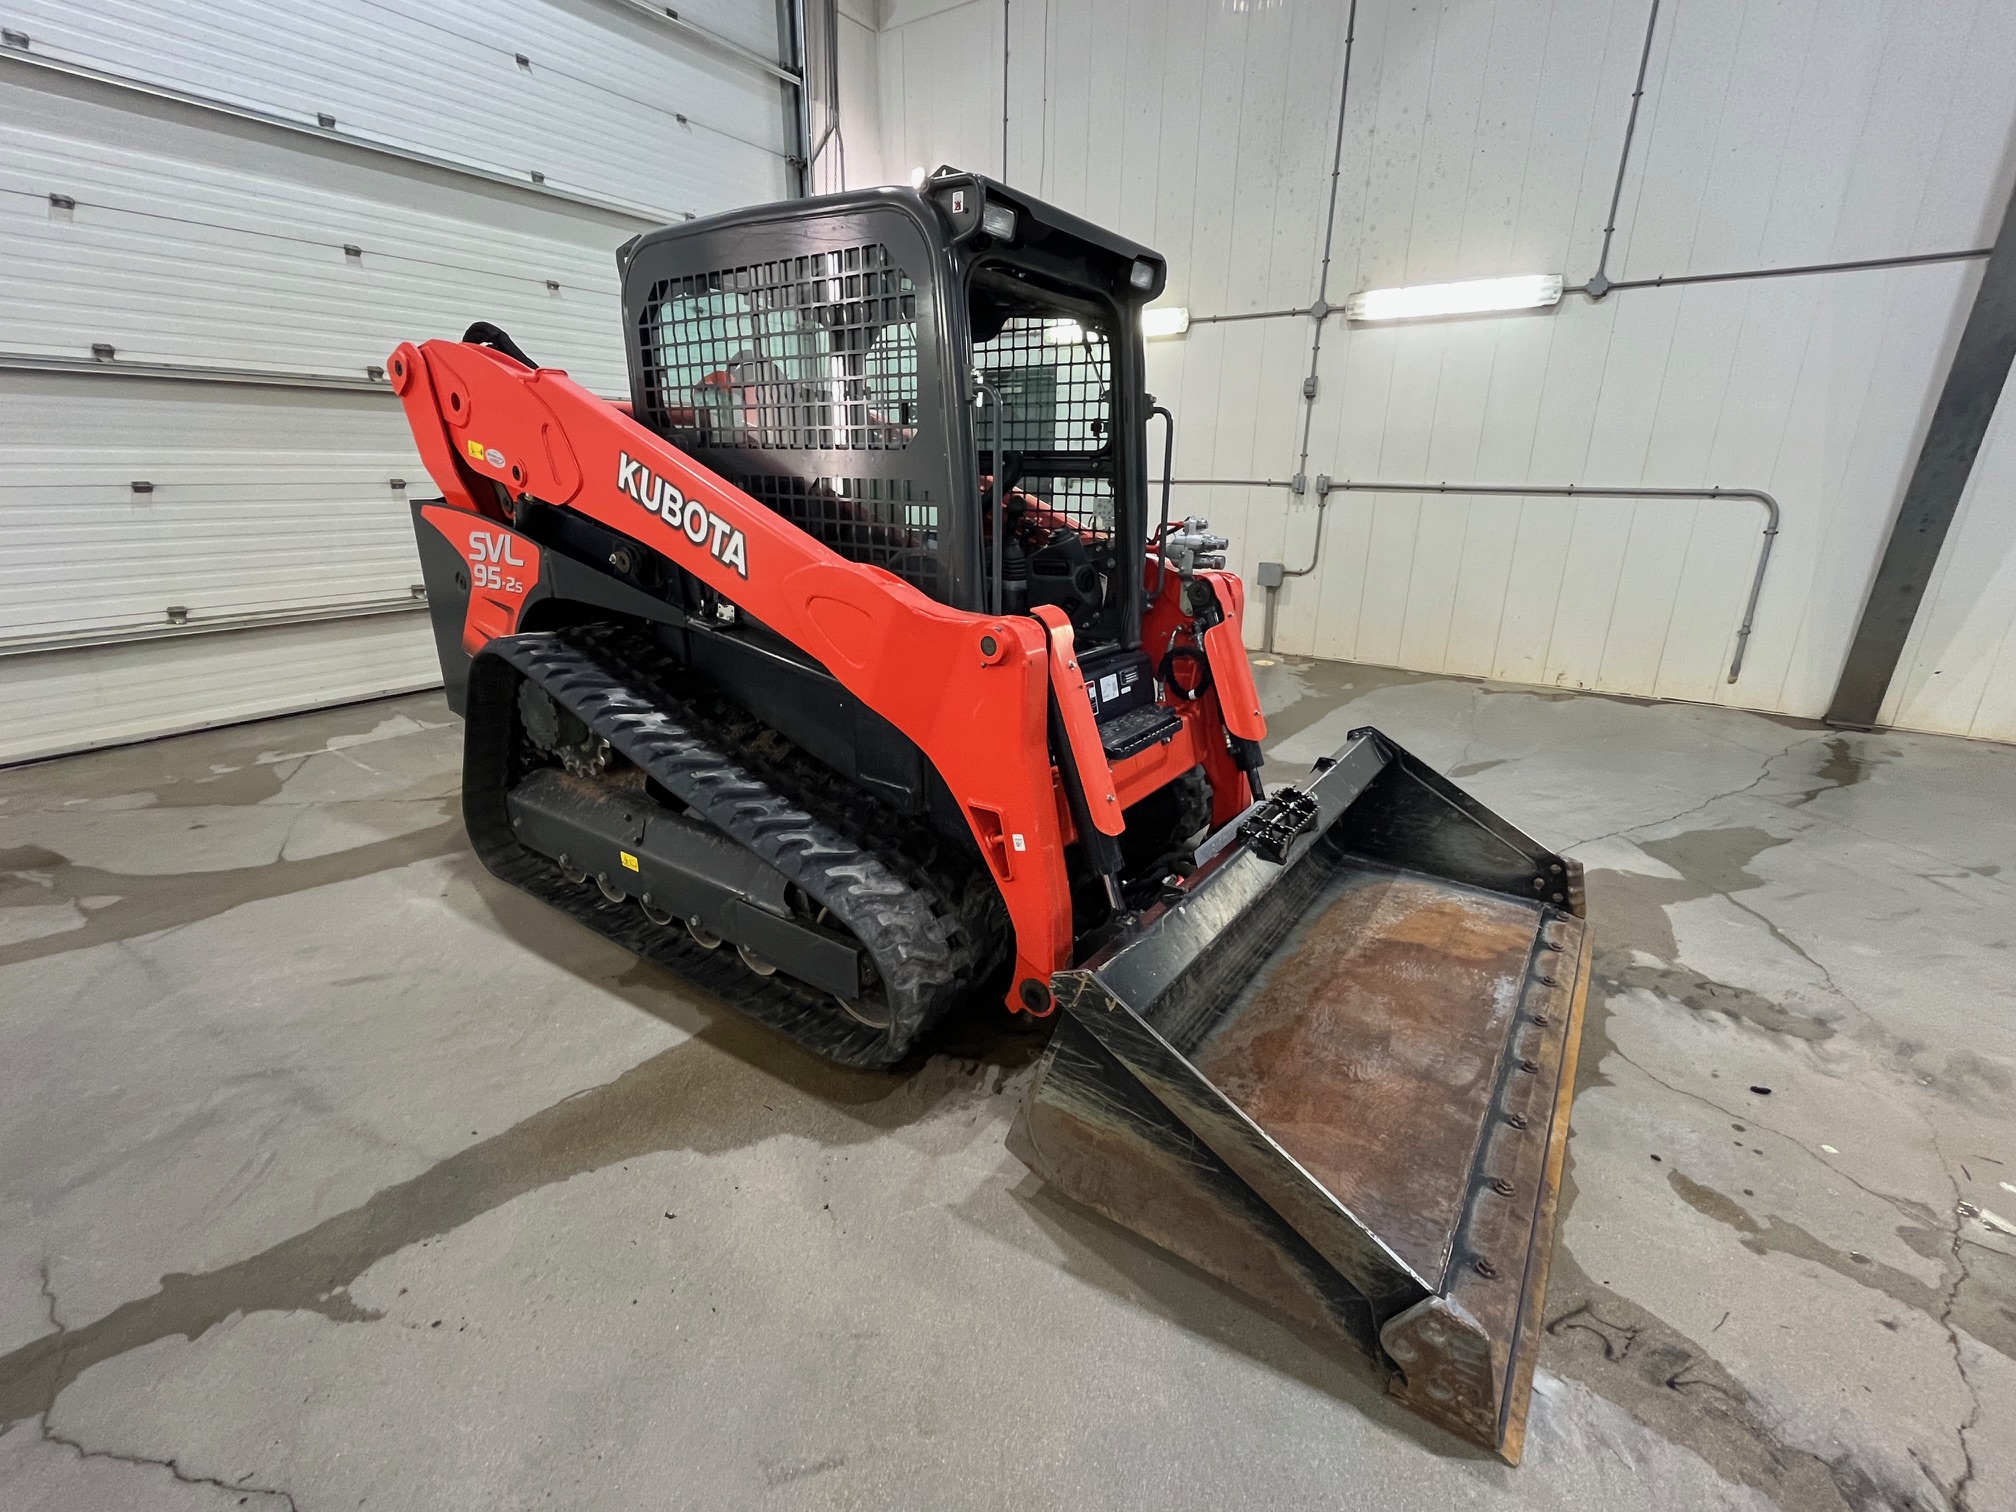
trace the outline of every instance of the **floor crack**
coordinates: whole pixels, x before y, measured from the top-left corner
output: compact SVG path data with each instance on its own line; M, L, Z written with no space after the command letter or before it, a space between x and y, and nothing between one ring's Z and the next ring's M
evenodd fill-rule
M1471 706L1465 742L1456 762L1451 766L1459 767L1468 765L1472 758L1472 753L1478 737L1478 725L1482 707L1482 698L1473 695L1470 701Z
M1820 734L1795 741L1766 757L1756 778L1744 785L1713 796L1699 804L1657 824L1672 824L1698 813L1715 803L1751 792L1774 774L1773 769L1777 763L1794 752L1824 739ZM1652 824L1631 827L1635 830L1656 827Z
M1909 1067L1910 1056L1901 1050L1896 1036L1876 1014L1840 985L1828 966L1792 937L1760 907L1744 901L1733 890L1717 889L1710 896L1721 899L1761 924L1773 940L1797 956L1818 973L1828 995L1846 1009L1848 1015L1862 1023L1874 1040L1876 1050L1904 1060L1907 1075L1916 1075ZM1739 890L1750 891L1763 887L1761 882Z
M67 1326L62 1324L57 1314L57 1299L53 1289L49 1262L46 1256L39 1264L38 1270L41 1294L44 1299L49 1323L58 1335L68 1332Z
M1624 826L1612 831L1577 841L1563 849L1571 850L1595 844L1603 840L1636 834L1641 831L1670 825L1697 814L1716 803L1749 793L1770 777L1774 764L1792 752L1824 737L1814 736L1792 743L1767 757L1755 778L1744 784L1713 795L1670 816Z
M46 1412L37 1420L42 1441L70 1449L81 1460L105 1460L132 1466L163 1469L182 1484L212 1487L239 1497L241 1501L255 1495L276 1500L295 1512L299 1512L299 1505L291 1493L281 1488L254 1484L246 1480L234 1484L217 1477L194 1474L185 1470L175 1458L161 1458L103 1449L93 1449L51 1427Z
M1927 1128L1955 1198L1955 1217L1951 1233L1952 1281L1945 1291L1938 1319L1947 1336L1958 1378L1970 1401L1970 1412L1957 1428L1957 1437L1962 1459L1962 1471L1947 1494L1956 1512L1972 1512L1969 1491L1977 1471L1969 1435L1978 1425L1983 1408L1980 1393L1966 1367L1960 1332L1953 1320L1961 1289L1971 1276L1965 1253L1965 1240L1960 1211L1965 1195L1953 1179L1936 1130L1927 1118Z
M1825 812L1812 812L1802 807L1802 811L1819 823L1850 832L1882 845L1891 847L1942 866L1950 867L1959 864L1948 858L1891 836L1868 830ZM1969 876L1998 888L2008 889L2016 886L2016 880L2004 875L1986 875L1969 870ZM1764 795L1763 800L1785 808L1778 796Z
M1828 968L1801 945L1786 934L1778 924L1759 909L1739 899L1730 890L1718 890L1715 894L1762 924L1773 939L1805 961L1819 973L1830 993L1855 1008L1859 1014L1866 1011L1838 985Z
M281 1488L249 1484L250 1472L235 1485L214 1477L193 1474L185 1470L178 1461L111 1450L88 1448L78 1440L54 1430L49 1421L49 1409L45 1408L37 1417L39 1434L42 1441L70 1449L81 1460L101 1459L135 1466L165 1469L180 1483L214 1487L239 1496L241 1502L253 1495L277 1499L295 1512L299 1512L298 1504L291 1493ZM44 1299L49 1322L60 1336L69 1332L58 1315L49 1262L46 1256L38 1266L41 1293Z

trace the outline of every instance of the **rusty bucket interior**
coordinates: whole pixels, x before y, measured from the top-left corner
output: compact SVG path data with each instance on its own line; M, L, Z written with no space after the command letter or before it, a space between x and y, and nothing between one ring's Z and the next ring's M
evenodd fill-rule
M1372 729L1358 731L1300 792L1282 795L1209 841L1189 882L1083 967L1055 977L1061 1020L1012 1132L1010 1148L1044 1180L1302 1324L1361 1348L1387 1372L1392 1393L1425 1416L1516 1463L1521 1450L1560 1183L1590 958L1578 872Z

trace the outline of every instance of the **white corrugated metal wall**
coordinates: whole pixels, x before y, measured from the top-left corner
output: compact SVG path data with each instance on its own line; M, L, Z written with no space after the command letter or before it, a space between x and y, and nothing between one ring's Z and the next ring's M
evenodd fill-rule
M1763 520L1756 503L1331 494L1316 570L1282 590L1276 637L1280 649L1442 672L1717 702L1815 717L1825 709L1981 265L1961 261L1619 290L1598 303L1572 294L1553 313L1398 327L1325 326L1306 472L1361 480L1752 487L1777 496L1785 519L1740 682L1725 681ZM1007 179L1161 249L1172 260L1168 301L1217 318L1307 307L1318 289L1349 7L1218 0L886 0L876 83L888 176L946 161L1000 174L1003 16L1008 42ZM1695 0L1660 11L1606 274L1627 282L1966 251L1991 241L2015 171L2016 8L1986 3L1928 7L1905 0ZM1361 288L1522 272L1560 272L1577 284L1597 270L1649 8L1605 0L1454 0L1424 7L1360 0L1342 138L1329 300ZM1150 348L1150 385L1178 413L1178 477L1288 480L1297 470L1312 321L1298 316L1211 322ZM1915 727L2006 735L2016 686L2010 602L2006 423L1998 427L1914 646L1943 668L1900 670L1895 717ZM1213 488L1182 496L1234 536L1242 572L1264 559L1311 562L1316 498L1277 488Z
M846 150L844 186L839 178L820 180L820 189L902 182L909 165L884 159L885 138L881 118L879 0L837 0L838 66Z
M406 497L432 494L378 365L399 339L457 335L474 318L500 323L536 356L610 395L625 392L613 248L643 227L794 192L795 90L760 60L782 57L778 8L764 0L681 5L681 21L628 1L337 0L310 8L275 0L129 0L105 7L11 0L0 58L0 474L0 759L17 759L424 685L438 678L422 613Z

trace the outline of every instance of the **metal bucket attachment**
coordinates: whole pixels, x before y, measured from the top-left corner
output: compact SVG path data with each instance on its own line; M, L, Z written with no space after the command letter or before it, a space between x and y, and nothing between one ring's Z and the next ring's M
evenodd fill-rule
M1061 1020L1009 1139L1017 1157L1063 1191L1308 1326L1349 1339L1389 1370L1391 1391L1419 1412L1516 1463L1522 1443L1566 1141L1590 957L1577 867L1521 834L1372 729L1360 729L1301 792L1285 791L1212 839L1188 884L1085 966L1054 978Z

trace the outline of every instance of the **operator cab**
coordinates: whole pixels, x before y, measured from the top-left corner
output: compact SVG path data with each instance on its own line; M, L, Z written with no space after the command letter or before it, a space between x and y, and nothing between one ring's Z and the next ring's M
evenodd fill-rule
M646 233L620 251L635 416L844 557L888 569L937 600L974 612L1019 613L1050 603L1070 616L1082 655L1140 648L1147 519L1143 434L1147 413L1138 312L1164 285L1159 255L983 177L942 168L918 189L880 188L743 210Z

